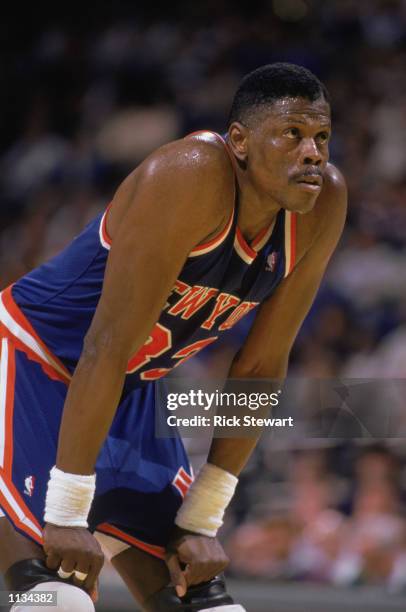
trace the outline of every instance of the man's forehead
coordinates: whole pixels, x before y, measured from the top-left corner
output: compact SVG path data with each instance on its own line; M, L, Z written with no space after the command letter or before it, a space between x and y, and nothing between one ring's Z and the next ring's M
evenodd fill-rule
M285 97L273 102L269 109L269 115L274 120L289 120L294 119L301 120L317 120L321 122L330 124L331 120L330 106L326 100L322 97L312 101L305 98L295 97Z

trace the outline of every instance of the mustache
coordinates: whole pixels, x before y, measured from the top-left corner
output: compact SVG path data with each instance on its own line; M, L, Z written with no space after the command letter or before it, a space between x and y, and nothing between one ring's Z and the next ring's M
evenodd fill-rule
M298 172L291 176L292 181L293 180L311 176L315 176L319 177L323 179L323 174L322 170L317 167L308 167L302 171Z

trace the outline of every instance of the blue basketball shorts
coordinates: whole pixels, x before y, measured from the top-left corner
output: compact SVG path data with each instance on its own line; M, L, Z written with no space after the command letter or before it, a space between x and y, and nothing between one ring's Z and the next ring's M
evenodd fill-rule
M0 297L0 508L19 532L41 545L45 498L50 469L55 465L58 436L63 408L68 386L61 364L55 364L34 331L21 316L21 311L4 302ZM96 465L96 493L89 516L89 530L100 532L159 557L163 558L176 513L192 480L192 473L181 438L155 438L154 382L145 387L130 392L118 407L108 436L101 450Z

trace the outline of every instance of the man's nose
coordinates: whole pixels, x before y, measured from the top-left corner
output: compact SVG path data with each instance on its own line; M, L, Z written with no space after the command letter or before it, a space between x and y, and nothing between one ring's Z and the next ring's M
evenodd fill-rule
M317 165L321 164L323 158L321 153L314 139L312 138L307 138L302 140L301 161L304 165Z

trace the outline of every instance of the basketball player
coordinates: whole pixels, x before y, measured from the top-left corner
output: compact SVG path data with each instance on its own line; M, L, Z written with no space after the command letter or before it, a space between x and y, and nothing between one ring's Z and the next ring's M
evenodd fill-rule
M88 225L61 254L20 279L1 294L0 483L0 566L9 588L34 593L41 589L58 591L58 610L94 611L91 598L103 561L102 547L144 610L237 612L244 609L229 598L219 575L228 561L216 537L239 475L256 443L253 439L214 439L207 463L194 481L181 440L154 438L154 382L210 344L255 307L258 311L248 338L231 365L231 378L284 378L290 349L314 298L329 259L343 229L346 206L346 188L340 172L329 162L330 107L325 87L306 69L285 63L261 67L244 78L234 98L227 136L204 131L164 146L151 155L122 183L106 212ZM13 611L32 609L15 604Z

